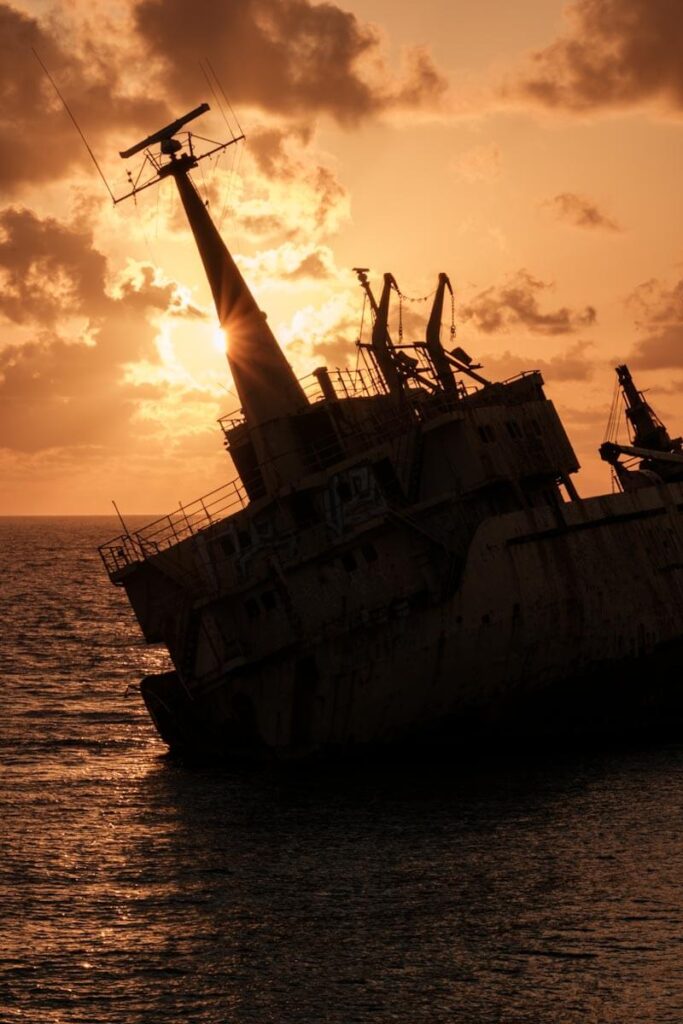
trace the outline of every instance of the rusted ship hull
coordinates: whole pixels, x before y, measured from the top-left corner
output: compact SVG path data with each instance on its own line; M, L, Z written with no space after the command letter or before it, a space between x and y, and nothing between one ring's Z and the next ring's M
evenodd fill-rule
M177 672L143 680L142 694L159 732L172 749L226 757L298 757L365 746L439 740L455 745L485 736L540 740L564 734L604 734L683 721L683 485L671 484L546 508L489 518L478 527L451 595L440 602L406 598L369 610L349 573L345 618L356 626L335 636L332 622L324 631L302 629L293 642L187 687ZM199 613L207 619L216 613L209 601ZM151 610L155 599L152 588L147 598ZM198 635L211 635L200 623ZM166 586L157 597L167 601Z

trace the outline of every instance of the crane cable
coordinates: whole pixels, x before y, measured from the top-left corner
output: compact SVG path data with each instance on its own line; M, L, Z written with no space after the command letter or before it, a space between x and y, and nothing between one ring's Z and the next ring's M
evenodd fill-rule
M619 409L621 393L618 378L615 381L610 410L603 440L603 443L615 440L618 432Z

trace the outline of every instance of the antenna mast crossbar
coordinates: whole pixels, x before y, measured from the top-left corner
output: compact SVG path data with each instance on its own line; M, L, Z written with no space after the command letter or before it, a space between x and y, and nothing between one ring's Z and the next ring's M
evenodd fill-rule
M177 158L163 165L159 165L150 154L149 158L156 170L156 174L142 185L135 187L124 195L114 199L115 205L129 198L150 187L171 173L175 163L181 162ZM194 154L190 157L187 153L181 160L186 160L188 168L195 167L200 161L213 155L246 138L243 133L226 142L215 146L210 150L198 156ZM137 153L141 151L133 147ZM130 149L127 153L132 153Z

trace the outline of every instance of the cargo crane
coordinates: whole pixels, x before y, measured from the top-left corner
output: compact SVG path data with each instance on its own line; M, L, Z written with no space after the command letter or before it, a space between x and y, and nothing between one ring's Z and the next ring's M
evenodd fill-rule
M643 393L637 389L627 365L616 366L618 385L625 404L626 417L632 429L632 443L627 445L605 440L599 450L601 458L612 466L621 487L625 491L657 483L683 480L683 439L679 437L672 440L666 428L644 397ZM630 468L619 460L622 455L640 460L637 470Z

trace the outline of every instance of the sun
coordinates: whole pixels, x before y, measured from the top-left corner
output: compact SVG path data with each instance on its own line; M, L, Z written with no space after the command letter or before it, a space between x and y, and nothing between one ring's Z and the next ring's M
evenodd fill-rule
M212 333L212 345L217 352L223 355L227 352L227 339L226 332L221 327L215 327Z

